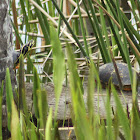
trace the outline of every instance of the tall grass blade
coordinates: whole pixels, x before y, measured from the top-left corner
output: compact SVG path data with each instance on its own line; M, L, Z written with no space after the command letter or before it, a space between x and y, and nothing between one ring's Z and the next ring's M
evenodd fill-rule
M99 5L99 7L102 7L103 10L104 10L105 13L113 20L114 23L118 26L119 29L121 29L122 27L121 27L121 23L118 23L118 21L120 22L119 18L118 18L119 16L117 18L113 18L111 15L109 15L109 13L105 9L103 9L103 7L100 4L96 3L97 5ZM134 45L133 41L130 39L130 37L127 35L127 33L125 32L125 36L126 36L127 40L129 42L134 51L135 50L135 53L137 54L138 57L140 57L140 54L137 48L136 48L136 46ZM114 11L114 7L116 7L116 3L114 4L114 2L111 0L112 4L113 4L113 8L112 8L113 10L112 11ZM118 21L115 20L118 19ZM117 0L116 2L118 2ZM119 11L121 10L119 9ZM121 16L122 19L122 16ZM117 11L118 12L118 10ZM95 1L96 2L96 1ZM118 6L117 7L118 7ZM117 8L118 9L118 8ZM114 12L113 12L114 13ZM123 49L123 48L122 48ZM125 53L125 52L124 53Z
M113 16L117 18L114 19L118 20L118 19L115 12L114 11L114 7L113 9L110 3L111 2L107 0L106 2L107 2L106 6L103 0L102 3L102 4L105 9L106 11L107 9L108 14L107 15L107 19L111 28L112 32L114 35L114 37L117 43L119 49L122 56L123 61L126 62L125 54L124 53L123 48L123 44L121 40L121 36L120 36L118 28L114 23L114 21L113 23L110 17L114 18L113 17Z
M110 97L109 93L109 89L106 91L108 92L107 96L106 107L107 121L107 139L112 139L113 140L114 139L113 134L112 127L112 123L111 112L110 99L109 95Z
M15 31L16 36L20 44L23 45L23 43L20 36L18 31L15 25L12 20L11 21L13 28Z
M139 34L135 29L131 23L130 21L129 23L129 20L123 12L121 10L121 14L125 23L126 23L126 25L130 30L131 33L136 37L139 42L140 40L140 35ZM137 47L140 52L140 46Z
M123 49L123 44L122 43L120 34L119 36L119 31L117 27L117 26L112 23L109 17L107 17L109 23L113 34L116 41L119 49L122 56L123 61L126 62L125 54L124 53L122 47Z
M12 110L11 115L11 136L12 140L22 140L23 139L21 133L20 129L21 131L20 126L18 112L16 108L16 106L14 102L14 100L12 100L12 105L11 103L12 107L11 105Z
M105 40L107 48L109 49L110 44L109 41L109 37L108 36L106 23L105 18L103 14L103 12L101 8L99 8L100 18L102 29L103 29L102 34L105 35ZM99 3L99 0L98 1Z
M28 53L27 55L27 72L28 74L32 74L33 72L33 63ZM33 81L33 77L27 77L27 80L25 81L29 82Z
M121 126L122 124L124 134L126 139L129 140L131 139L130 132L129 120L128 119L124 111L118 96L116 91L114 87L113 86L112 84L111 87L115 101L117 109L118 116Z
M40 12L39 9L35 8L36 14L39 20L40 25L44 36L45 42L46 44L50 44L50 34L49 31L50 33L49 29L50 31L48 21L45 15ZM34 0L36 1L38 5L42 7L40 0Z
M84 90L82 84L82 83L78 74L77 69L77 65L74 59L74 56L71 49L69 45L67 43L67 47L68 61L68 65L70 73L70 81L72 85L73 83L72 88L73 90L71 91L76 91L77 93L78 95L79 93L79 98L81 98L80 94L81 94L85 93L83 92ZM79 102L81 101L80 99Z
M10 132L11 128L10 130L11 126L10 128L11 124L11 119L12 107L13 95L11 82L9 68L7 68L6 71L6 98L7 110L8 124L7 125Z
M101 124L100 128L99 126L98 135L98 139L101 140L107 139L106 136L107 138L106 134L105 125L103 124Z
M125 27L128 33L130 38L131 38L131 41L132 39L134 44L138 50L139 52L140 50L140 44L139 46L138 41L140 41L140 36L137 31L136 31L132 25L129 21L125 14L122 12L121 13L121 14L123 18ZM137 59L137 60L140 65L140 58L136 53L135 49L130 45L129 45L133 53Z
M27 140L27 135L28 135L28 127L27 126L29 121L30 121L30 118L28 118L26 119L26 116L24 115L22 110L20 111L20 115L19 116L20 116L19 121L20 121L21 131L22 132L23 139ZM26 121L27 119L29 119L26 126ZM26 119L26 120L25 119Z
M91 63L90 67L90 71L88 79L88 90L87 94L88 92L87 99L88 113L89 119L92 125L92 121L94 120L94 106L93 102L95 89L95 73L94 72L93 63Z
M60 33L61 20L61 16L59 14L58 25L58 37ZM60 5L60 9L62 12L63 6L63 0L61 0Z
M21 7L23 15L24 15L25 21L27 32L31 31L30 30L30 26L28 20L28 18L26 10L25 4L23 0L20 0Z
M68 62L68 66L70 73L70 85L71 93L72 103L73 111L74 115L73 120L75 128L75 132L78 139L86 139L90 140L93 139L93 135L90 122L87 118L86 116L86 112L83 97L83 87L80 80L77 70L76 63L74 59L74 56L70 47L71 46L67 46Z
M112 33L112 29L111 31L111 40L113 48L112 47L113 56L118 56L119 49L114 36Z
M38 140L38 138L36 132L36 128L34 124L33 123L29 124L31 125L31 131L28 133L30 134L29 139L34 140Z
M79 26L79 20L77 18L74 20L74 24L72 21L72 28L74 31L75 35L79 35L79 29L80 31ZM78 12L74 13L77 14L77 13Z
M31 7L28 0L25 0L26 7L28 15L28 19L31 19L31 10L30 9Z
M12 1L12 6L13 18L15 25L16 29L18 30L17 17L16 5L15 0ZM16 46L15 44L16 48L16 49L20 49L20 46L19 41L16 35Z
M46 122L48 111L49 107L48 109L47 95L46 91L44 90L42 90L41 93L42 101L41 99L42 103L42 107L43 113L42 111L43 120L44 125ZM45 128L45 125L44 126Z
M62 85L64 80L65 74L65 64L64 55L62 49L62 47L58 38L58 34L53 26L51 26L50 29L51 42L53 55L53 76L54 88L56 100L55 117L56 117L57 110L58 106L59 99L62 89Z
M81 30L84 41L84 45L86 52L87 56L89 56L89 52L87 43L86 38L85 30L84 29L83 20L81 16L81 13L79 4L79 0L76 0L78 9L79 20L80 22Z
M135 136L137 140L138 139L140 138L140 132L139 134L140 130L140 116L137 104L134 104L133 102L132 112L131 123L131 127L132 131L131 129L132 133L132 137L134 138Z
M93 138L92 125L91 125L89 120L87 118L85 109L81 106L80 102L78 102L78 98L74 101L75 103L73 104L75 104L74 108L75 112L74 110L75 114L75 122L74 124L76 133L78 137L76 138L80 139L84 139L93 140Z
M28 116L28 112L26 103L25 94L25 89L24 74L24 58L22 54L21 53L19 60L20 65L19 68L19 103L18 101L19 105L19 112L20 120L19 120L16 122L20 121L22 134L23 134L24 139L27 139L27 136L26 129L27 131L26 127L25 120L23 116L23 112L24 113L26 114L24 115L27 121L27 125L29 121L28 118L29 120Z
M20 65L19 70L19 109L22 110L23 110L23 96L26 96L22 94L25 94L25 89L24 76L24 58L22 54L21 53L19 61Z
M20 65L19 70L19 100L18 104L19 102L18 108L19 106L19 115L21 115L20 117L20 121L24 124L22 125L23 127L21 128L25 129L24 133L26 134L26 126L25 121L26 119L27 126L29 126L29 122L30 120L28 110L26 101L25 88L25 84L24 77L25 79L24 72L24 58L22 54L21 53L19 61ZM25 117L25 120L24 119L23 117ZM24 116L23 114L24 112ZM23 121L25 122L22 122Z
M88 16L92 29L97 41L98 45L99 48L102 55L103 62L105 63L106 61L105 56L103 54L103 50L100 42L99 37L97 33L96 28L92 19L92 17L89 12L89 8L87 7L88 5L86 1L84 0L83 1L83 3Z
M50 41L50 37L49 39L50 35L50 28L48 27L50 27L47 17L42 13L41 13L45 24L46 30L47 28L46 33L47 31L48 35L47 41L48 40L47 42L49 45ZM43 7L40 0L36 0L40 7L41 5L42 9ZM46 9L44 8L44 10L48 10ZM55 11L54 8L53 11ZM48 2L49 3L52 1ZM52 15L51 14L51 16L52 16Z
M50 108L49 114L47 119L45 133L45 140L52 140L52 108Z
M124 48L123 49L128 66L129 72L129 74L132 87L133 85L133 81L132 68L130 62L129 54L127 46L127 42L126 37L124 30L124 26L123 21L120 10L119 1L116 0L116 4L118 15L119 21L121 28L122 35L124 44Z
M44 69L43 69L48 75L52 74L53 68L53 63L49 61L48 60L45 64ZM50 81L50 78L46 77L48 78L44 77L42 80L42 84L43 83L47 82L45 81L50 82L51 81L52 83L52 78Z
M34 66L33 68L33 74L34 72L33 81L33 102L35 113L36 118L38 119L39 117L38 102L37 90L38 91L40 91L41 90L40 85L40 80L38 75L37 70Z
M139 28L137 22L140 22L140 18L139 18L137 10L137 5L135 4L140 2L137 1L137 2L133 0L130 0L132 8L131 9L136 23L137 29Z
M61 17L65 23L70 32L78 45L82 53L86 58L87 56L87 55L81 44L76 36L70 26L63 14L59 8L54 0L52 0L53 3L55 7L59 13Z
M113 126L114 132L114 136L115 140L118 139L119 133L119 124L120 126L119 121L117 110L116 112L112 112L115 114L113 114L114 116L113 120L114 118Z
M105 63L110 62L111 62L111 57L110 59L109 53L107 49L107 47L104 41L101 31L101 29L100 29L98 20L95 14L95 10L92 4L92 1L90 0L88 0L89 5L92 15L93 19L95 23L94 25L97 33L99 37L99 40L101 44L101 47L102 51L100 51L104 53L100 54L105 58Z
M55 9L53 4L52 1L48 1L48 9L49 13L53 18L55 15Z
M2 140L2 104L3 94L4 82L2 80L0 91L0 140Z
M46 121L47 117L48 104L47 103L47 94L45 90L42 91L38 90L37 89L38 103L39 116L40 122L40 128L43 128L45 130Z
M137 140L140 136L140 132L139 134L140 130L140 113L139 109L138 100L137 95L138 97L137 93L138 95L137 90L137 76L135 71L133 74L133 80L132 95L132 108L131 123L131 133L134 139L135 136Z
M114 18L108 13L109 12L105 10L100 4L95 1L97 5L103 9L103 10L107 15L107 17L108 15L110 19L111 18L116 25L117 25L119 29L124 30L124 27L121 26L124 26L121 18L123 17L121 16L120 15L120 10L119 6L118 1L117 2L116 0L117 4L112 1L111 2L113 6L110 6L110 2L107 0L109 7L111 10L114 16ZM133 47L132 51L136 53L133 54L136 54L137 58L140 57L140 54L137 48L133 42L130 38L131 36L129 37L126 32L122 31L123 40L124 40L122 46L123 44L122 48L121 46L120 48L121 54L125 54L123 55L123 59L125 58L126 60L128 56L127 55L128 53L126 48L126 43L124 39L126 38L124 37L126 37L127 40L131 46L132 49ZM119 13L119 16L116 16L116 13L114 12L114 8L117 9L117 13ZM105 6L103 7L106 7L105 4L103 4ZM102 3L105 3L103 1L102 1ZM127 61L128 65L129 65L129 64ZM112 27L111 29L113 29ZM124 46L125 46L124 48L123 45ZM118 8L115 8L116 7Z
M33 75L34 73L33 80L33 105L35 113L35 116L37 120L37 134L39 138L39 135L41 140L42 136L41 134L40 136L39 130L41 123L40 117L39 110L40 109L38 105L39 101L38 96L39 96L41 95L37 95L41 92L40 81L39 77L37 71L37 70L34 66L33 68Z

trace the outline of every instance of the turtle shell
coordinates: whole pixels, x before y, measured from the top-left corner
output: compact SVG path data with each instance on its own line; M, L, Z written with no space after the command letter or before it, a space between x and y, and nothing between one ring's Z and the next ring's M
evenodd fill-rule
M108 63L106 64L105 64L99 67L99 74L100 80L103 85L107 85L111 77L112 77L112 83L117 87L119 87L119 83L117 77L113 63ZM119 73L123 87L123 90L131 90L131 82L130 80L128 67L126 63L116 63Z

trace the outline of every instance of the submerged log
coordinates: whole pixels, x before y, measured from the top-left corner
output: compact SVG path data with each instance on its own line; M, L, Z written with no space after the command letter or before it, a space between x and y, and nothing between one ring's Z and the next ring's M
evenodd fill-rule
M57 119L60 120L67 120L71 119L71 105L72 105L70 89L69 87L63 86L63 87L59 102L58 109ZM99 114L102 119L106 119L106 110L105 106L107 99L107 91L104 89L102 89L102 92L98 93L96 89L95 90L93 100L93 107L95 114ZM53 112L55 112L55 100L54 85L51 83L47 83L49 84L41 84L42 89L45 89L46 91L48 104L49 108L53 108ZM129 112L132 108L132 92L130 91L123 91L123 95L122 93L118 91L118 95L122 104L124 108L125 109L129 108ZM32 96L33 88L33 83L27 83L25 84L26 102L30 113L31 111L34 116L33 103L33 94ZM83 99L85 103L86 110L88 113L87 106L87 85L85 82L83 86L84 92ZM110 103L113 111L114 109L115 112L116 106L115 101L113 97L113 94L111 94ZM6 108L3 104L3 118L6 118ZM140 106L140 93L137 96L139 108ZM2 126L6 126L6 120L3 120L4 125ZM140 87L139 86L139 90L140 92ZM112 113L112 118L113 116L113 112Z
M57 119L60 120L67 119L71 119L71 101L70 88L65 86L63 86L63 89L60 98L59 102L58 111ZM104 90L103 88L102 93L97 94L99 93L95 90L93 102L95 104L93 104L95 112L100 114L101 118L105 119L106 117L106 111L105 107L106 97L107 93L105 89ZM47 89L46 90L48 103L49 107L52 107L54 112L55 110L55 100L54 85L50 83L48 84L43 84L43 88ZM123 106L126 107L127 104L130 110L132 107L132 92L130 91L127 92L122 92L125 94L118 93L119 95L120 100ZM29 84L26 83L26 97L29 110L31 111L32 105L32 87L33 85L31 83ZM87 97L87 85L84 85L84 93L83 97L86 107ZM116 105L112 94L111 97L110 103L113 109L115 110ZM140 107L140 98L138 95L138 101ZM98 102L99 104L99 109L98 106ZM124 98L125 96L125 100ZM87 110L87 107L86 108Z
M63 86L63 89L60 97L58 109L57 119L60 120L66 120L71 119L71 100L70 89L69 87ZM106 111L105 107L106 97L107 93L105 89L104 90L103 88L102 93L99 93L95 90L94 94L93 103L94 110L96 114L99 113L102 119L106 119ZM48 104L49 108L52 108L54 113L55 109L55 100L54 85L51 83L47 83L49 84L42 84L42 89L45 89L46 91ZM25 88L26 86L26 100L28 108L28 110L34 114L33 106L32 94L33 88L33 84L31 83L26 83ZM132 95L131 91L129 92L124 92L124 94L118 93L119 95L120 100L122 104L126 109L128 104L129 109L133 108L132 107ZM86 109L87 111L87 104L86 106L87 98L87 86L85 83L84 88L84 93L83 98L85 103ZM115 102L113 96L114 95L111 95L110 104L114 111L116 107ZM5 115L6 117L6 108L3 104L3 119ZM6 121L4 118L3 122L3 126L6 126ZM140 107L140 98L138 95L138 103ZM98 106L99 103L99 108ZM113 113L112 116L113 118ZM125 96L125 100L124 98Z

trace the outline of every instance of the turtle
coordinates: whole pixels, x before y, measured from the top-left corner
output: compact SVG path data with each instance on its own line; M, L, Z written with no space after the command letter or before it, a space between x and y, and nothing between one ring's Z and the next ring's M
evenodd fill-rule
M107 86L110 79L111 78L112 78L112 82L115 87L119 89L119 84L115 69L113 63L107 63L99 67L99 77L102 85L106 87L106 84ZM126 63L122 63L116 62L116 63L118 70L119 74L122 84L122 90L127 91L131 91L132 89L131 87L131 83L129 73L128 67ZM132 72L134 72L134 70L132 67ZM137 77L138 79L138 76Z
M18 66L19 62L19 58L22 53L24 57L25 58L27 54L33 46L34 44L34 40L33 39L31 40L27 43L23 45L19 52L15 51L12 52L12 57L14 66L13 67L14 69Z

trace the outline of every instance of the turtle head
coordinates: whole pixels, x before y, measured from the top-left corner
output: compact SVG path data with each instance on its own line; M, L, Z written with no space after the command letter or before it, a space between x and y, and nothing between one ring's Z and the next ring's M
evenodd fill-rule
M29 48L30 46L30 50L34 45L35 43L33 39L32 39L27 43L28 45Z
M34 44L34 40L32 40L34 39L30 40L27 44L23 45L21 49L20 48L20 52L13 51L12 56L13 60L14 68L19 64L19 60L20 54L23 54L24 58L25 58L27 54L33 46Z
M20 51L21 53L21 55L22 53L25 58L26 55L30 50L33 46L34 44L34 40L33 39L31 40L26 44L24 45L23 46Z
M20 55L20 52L14 51L13 49L12 54L13 64L15 64Z

